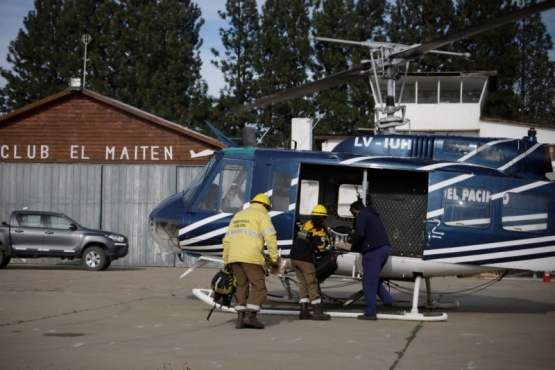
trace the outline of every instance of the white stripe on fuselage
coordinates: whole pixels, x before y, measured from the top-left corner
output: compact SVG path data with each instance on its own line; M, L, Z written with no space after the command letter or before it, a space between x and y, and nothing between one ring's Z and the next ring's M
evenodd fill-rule
M507 247L549 242L555 242L555 236L546 236L548 237L543 237L523 239L500 242L481 244L470 245L457 247L451 247L435 249L426 249L424 252L424 256L430 256L448 253L456 253L497 249ZM548 248L552 251L555 250L555 245L546 247L530 248L522 249L515 251L504 252L502 253L515 254L519 254L519 252L524 252L528 254L535 249L544 248ZM467 258L477 259L474 256L465 256L461 257L452 257L455 259L461 259L461 261Z
M218 213L218 214L211 216L197 222L191 224L179 230L179 236L180 236L191 231L208 224L214 221L234 215L234 213ZM216 230L213 230L201 235L196 236L190 239L182 240L179 243L182 247L215 237L219 235L224 235L227 229L227 226ZM278 241L278 245L291 245L293 240L284 240ZM270 211L269 213L270 217L274 217L283 213L283 212ZM298 184L298 178L291 179L291 186L294 186ZM273 193L273 189L271 189L264 193L270 198ZM288 208L290 211L295 209L295 204L291 203ZM208 249L212 248L207 246L199 247L195 247L195 249L202 250L203 248ZM243 209L247 208L251 204L248 202L243 204Z

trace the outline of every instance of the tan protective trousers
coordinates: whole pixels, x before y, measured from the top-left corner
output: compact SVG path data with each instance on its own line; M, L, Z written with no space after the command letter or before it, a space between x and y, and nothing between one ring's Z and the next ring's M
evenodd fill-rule
M300 303L307 302L314 302L320 299L320 292L319 285L316 278L316 269L314 263L304 261L296 260L291 260L292 267L294 268L297 278L299 281L299 297Z
M265 272L263 266L249 263L239 262L235 262L230 265L237 281L237 289L235 295L237 301L234 308L238 311L259 311L267 295L267 290L265 282Z

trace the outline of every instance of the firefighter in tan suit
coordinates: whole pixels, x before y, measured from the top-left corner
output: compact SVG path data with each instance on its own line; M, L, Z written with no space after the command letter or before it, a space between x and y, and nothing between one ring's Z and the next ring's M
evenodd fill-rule
M266 261L263 248L265 243L272 265L277 266L278 262L278 252L276 232L268 212L271 207L270 199L264 194L258 194L250 202L250 207L235 214L230 223L223 239L223 260L226 265L230 264L237 281L236 301L235 310L239 313L235 328L240 329L245 327L261 329L265 326L255 318L267 296L267 290L265 282L265 272L264 268ZM249 293L249 283L251 288Z

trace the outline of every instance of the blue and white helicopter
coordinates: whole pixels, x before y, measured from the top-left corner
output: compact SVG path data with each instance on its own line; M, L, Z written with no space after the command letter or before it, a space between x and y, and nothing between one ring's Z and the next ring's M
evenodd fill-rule
M376 109L375 135L357 136L341 142L330 152L244 147L227 147L213 154L209 162L185 191L173 195L155 207L149 218L149 231L158 246L169 252L198 257L198 262L183 275L206 262L221 261L223 235L235 212L249 206L249 199L260 193L268 194L272 203L271 217L277 232L281 257L287 259L299 223L305 221L316 204L325 204L329 214L325 224L332 230L344 230L352 225L353 219L348 207L354 200L370 196L385 225L391 240L391 256L381 275L386 280L413 280L414 285L411 310L402 314L379 314L379 318L440 321L448 319L446 314L430 315L418 312L420 281L425 278L428 294L428 305L434 305L430 298L430 277L468 276L484 273L516 270L539 271L555 271L555 184L545 176L553 170L547 145L539 143L533 130L520 139L464 137L458 136L394 135L395 126L405 123L404 108L394 103L394 68L448 43L531 15L555 7L555 1L545 1L439 40L415 46L380 43L361 43L380 55L349 70L292 90L285 91L248 105L246 109L291 98L366 76L383 75L388 79L386 105ZM344 250L337 259L337 276L358 281L363 273L359 254ZM206 291L196 289L194 294L208 303L213 303ZM353 317L357 315L347 312L330 312L332 316ZM332 232L338 241L346 234ZM287 291L287 297L294 299L294 293Z

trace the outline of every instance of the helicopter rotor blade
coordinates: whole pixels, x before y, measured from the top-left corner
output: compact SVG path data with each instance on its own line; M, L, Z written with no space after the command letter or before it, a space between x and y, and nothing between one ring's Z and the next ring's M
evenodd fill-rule
M555 0L547 0L492 19L483 23L435 40L430 42L410 47L402 51L388 55L390 59L410 59L424 54L438 48L458 40L469 37L482 32L519 20L555 7Z
M240 113L259 107L275 103L310 94L327 89L353 81L368 73L371 69L371 64L368 62L362 62L352 68L341 72L336 73L322 79L293 88L276 93L257 100L255 102L241 106L232 110L233 113Z
M519 20L555 7L555 0L546 0L504 15L493 18L483 23L435 40L430 42L401 48L400 44L390 44L380 43L381 46L387 45L391 45L393 50L388 56L392 63L386 63L390 67L399 63L399 60L407 60L415 58L458 40ZM371 62L363 62L350 69L336 73L325 78L267 96L248 104L232 109L230 113L240 113L259 107L314 93L326 89L347 83L366 75L373 70ZM325 39L326 41L341 42L346 42L345 40ZM374 46L371 42L364 46ZM313 37L313 39L324 39L319 37ZM403 49L398 52L393 49ZM362 45L365 43L356 43Z

